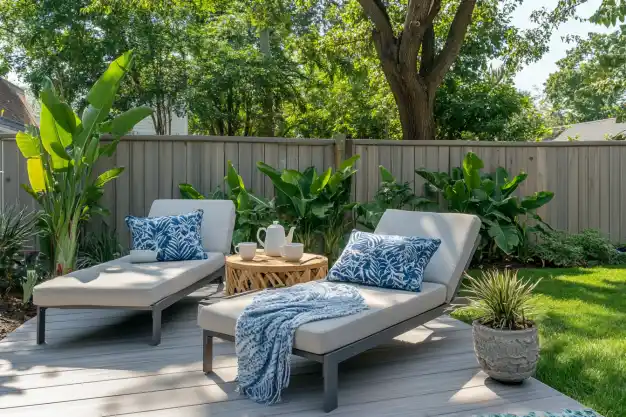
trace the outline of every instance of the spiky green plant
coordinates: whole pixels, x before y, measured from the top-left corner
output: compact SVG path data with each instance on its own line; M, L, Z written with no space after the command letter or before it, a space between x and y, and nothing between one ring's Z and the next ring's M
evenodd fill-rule
M119 240L116 230L109 228L107 224L102 221L101 230L98 232L87 233L81 241L79 245L77 264L78 269L86 268L107 262L124 256L126 252Z
M467 291L470 304L463 308L471 309L479 322L484 325L495 329L508 330L521 330L532 326L532 321L529 320L529 315L533 315L531 302L532 292L539 282L525 281L519 278L517 271L506 269L502 271L495 269L482 272L481 276L476 278L467 275L468 279Z
M35 234L35 227L38 220L37 214L28 210L14 206L6 206L0 212L0 280L5 280L9 289L15 285L14 280L21 274L23 274L24 249L29 239L33 238Z

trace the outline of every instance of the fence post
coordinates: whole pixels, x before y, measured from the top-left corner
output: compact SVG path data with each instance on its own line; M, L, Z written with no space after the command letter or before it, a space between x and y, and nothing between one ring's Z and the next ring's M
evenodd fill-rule
M334 147L334 158L335 156L334 165L335 170L340 166L342 162L346 157L346 134L337 134L333 136L335 142Z

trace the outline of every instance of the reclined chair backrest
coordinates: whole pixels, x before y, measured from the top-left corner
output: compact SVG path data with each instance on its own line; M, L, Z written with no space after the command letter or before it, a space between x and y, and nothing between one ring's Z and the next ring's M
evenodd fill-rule
M441 244L425 270L424 281L444 284L447 288L447 301L450 302L454 297L464 270L473 256L480 229L481 223L477 216L464 214L450 213L415 212L389 209L383 215L375 231L376 234L425 237L441 239Z
M153 217L185 214L201 208L204 212L201 234L204 249L208 252L221 252L225 254L230 253L236 213L234 203L229 200L206 200L165 199L154 201L149 212L149 217Z

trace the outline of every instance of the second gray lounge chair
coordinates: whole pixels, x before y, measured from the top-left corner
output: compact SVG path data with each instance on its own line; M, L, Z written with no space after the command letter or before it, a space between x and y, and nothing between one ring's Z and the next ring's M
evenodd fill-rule
M478 242L481 223L477 216L461 214L446 214L387 210L374 233L392 235L434 237L441 239L441 245L427 266L421 292L411 292L352 284L358 289L368 306L368 310L351 316L309 323L299 327L295 334L293 354L322 363L324 382L324 411L329 412L338 406L338 364L343 361L441 316L448 307L458 291L465 268L469 265ZM198 315L198 324L203 330L203 370L207 373L212 371L212 345L214 337L234 342L235 325L237 318L256 294L248 293L224 299L218 303L200 307Z

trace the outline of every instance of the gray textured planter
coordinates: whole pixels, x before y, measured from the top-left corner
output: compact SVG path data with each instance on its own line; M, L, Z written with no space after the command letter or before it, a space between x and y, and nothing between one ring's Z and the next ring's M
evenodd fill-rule
M474 347L477 358L484 372L494 379L506 383L520 383L534 374L539 357L539 345L537 328L535 327L529 329L513 331L507 330L496 330L473 321L473 333Z

